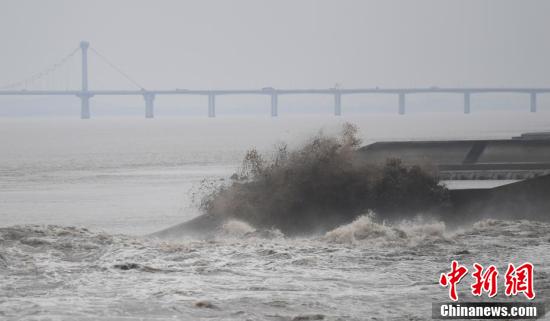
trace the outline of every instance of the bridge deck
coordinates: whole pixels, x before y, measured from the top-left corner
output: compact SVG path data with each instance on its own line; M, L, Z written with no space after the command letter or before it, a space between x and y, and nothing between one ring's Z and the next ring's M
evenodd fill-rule
M107 95L143 95L147 94L164 95L270 95L275 94L279 95L292 94L326 94L330 95L339 94L345 95L356 94L405 94L436 93L472 94L491 93L521 93L526 94L535 93L537 94L550 93L550 88L521 88L517 87L501 88L444 88L435 87L431 88L367 88L345 89L327 88L329 89L276 89L272 88L256 89L229 89L197 90L180 89L168 90L90 90L86 91L78 90L0 90L0 95Z

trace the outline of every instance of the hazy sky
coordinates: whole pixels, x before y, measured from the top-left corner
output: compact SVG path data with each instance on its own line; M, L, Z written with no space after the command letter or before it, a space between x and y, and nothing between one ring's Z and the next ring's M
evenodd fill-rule
M443 86L550 86L550 18L550 0L451 0L307 1L285 0L271 1L249 0L219 1L208 0L186 1L129 1L59 1L0 0L0 38L2 42L2 54L0 60L0 85L21 79L54 63L77 46L80 40L85 40L147 88L258 88L269 86L282 88L331 87L338 82L345 88L362 87ZM90 68L91 88L133 88L130 84L91 57ZM75 64L75 78L79 68Z

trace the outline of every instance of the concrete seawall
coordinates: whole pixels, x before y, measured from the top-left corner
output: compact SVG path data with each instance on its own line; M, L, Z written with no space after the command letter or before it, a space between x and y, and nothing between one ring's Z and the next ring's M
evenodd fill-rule
M451 190L451 199L453 207L450 214L447 218L448 222L463 223L467 221L471 221L486 217L508 219L530 219L546 221L550 221L550 175L547 175L489 189L473 189Z
M523 181L488 189L459 189L450 191L452 206L448 213L444 214L444 219L451 223L463 223L486 217L509 219L517 219L526 218L540 220L550 220L550 133L532 133L506 140L476 140L379 142L360 148L360 157L369 163L378 164L385 162L389 158L398 158L408 165L420 164L437 168L442 180L521 180Z
M550 174L550 139L510 139L508 140L468 140L446 141L419 141L397 142L378 142L364 147L359 150L362 159L370 163L382 163L389 158L399 158L406 164L421 164L435 166L439 171L442 179L446 180L481 179L525 179Z

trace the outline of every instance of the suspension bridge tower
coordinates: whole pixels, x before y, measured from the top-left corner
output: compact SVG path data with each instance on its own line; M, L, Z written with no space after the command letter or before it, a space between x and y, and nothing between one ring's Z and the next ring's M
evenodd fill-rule
M89 103L92 96L88 90L88 54L89 42L85 41L81 41L80 46L82 58L82 71L81 69L82 83L81 91L78 95L81 100L81 119L90 119L90 105Z

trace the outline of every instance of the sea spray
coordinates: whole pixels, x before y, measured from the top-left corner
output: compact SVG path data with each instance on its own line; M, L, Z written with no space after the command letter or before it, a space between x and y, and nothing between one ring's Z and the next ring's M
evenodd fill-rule
M287 235L298 235L323 233L353 220L363 213L373 210L384 220L397 220L413 217L419 213L436 212L447 205L449 200L447 189L440 184L436 173L427 170L419 166L406 166L396 159L390 159L385 164L375 165L365 163L357 155L357 149L360 145L360 141L357 137L357 129L353 124L345 123L340 136L327 136L321 133L309 139L300 147L290 150L283 144L277 146L273 157L269 160L252 148L245 156L242 166L227 184L211 184L211 190L201 199L200 208L205 214L223 220L234 219L246 222L255 228L266 229L276 228Z
M430 240L439 240L444 241L448 239L446 235L445 224L439 221L426 221L419 217L413 220L404 220L395 224L390 224L383 222L377 222L373 212L369 212L368 214L360 216L352 222L339 227L326 233L322 239L328 242L334 243L355 244L367 244L380 246L385 245L404 245L415 246L422 242Z
M236 220L230 220L226 222L222 226L221 230L223 234L223 235L230 236L242 237L248 234L252 233L256 231L257 230L245 222L240 221Z

